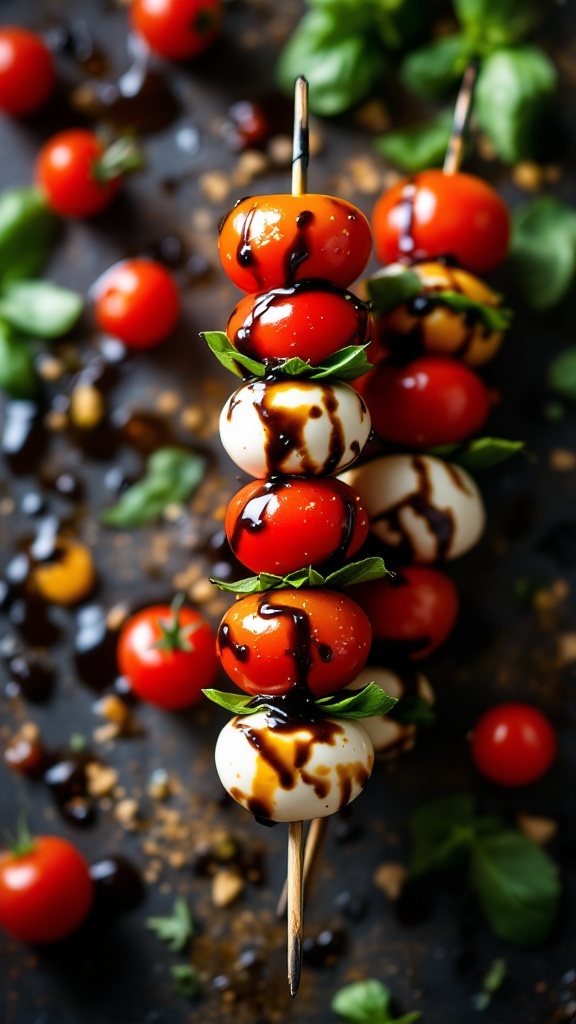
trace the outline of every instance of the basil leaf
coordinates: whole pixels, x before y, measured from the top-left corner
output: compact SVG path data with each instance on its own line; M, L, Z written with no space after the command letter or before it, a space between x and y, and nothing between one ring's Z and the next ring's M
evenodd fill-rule
M322 585L336 588L353 585L371 580L378 579L388 574L384 561L380 556L373 556L354 562L350 562L334 572L326 576Z
M264 376L266 372L265 365L242 354L232 345L224 332L208 331L210 332L201 332L201 336L205 339L210 349L223 366L237 376ZM243 374L242 369L248 370L249 374Z
M471 795L462 793L446 796L429 801L418 808L411 817L410 824L413 841L413 845L410 868L413 874L420 875L435 870L453 867L461 861L463 854L469 847L474 835L474 817L475 801Z
M549 857L533 842L519 832L501 828L499 832L483 835L477 834L473 844L470 877L474 890L494 932L502 939L523 946L532 946L546 938L555 920L560 894L560 884L556 869Z
M167 505L186 501L202 481L205 470L205 459L196 453L188 450L172 447L158 449L148 460L144 478L127 490L116 506L105 511L102 517L105 524L118 527L139 527L147 525L159 516Z
M472 315L480 321L487 330L496 332L505 330L509 328L513 315L511 310L500 306L492 306L473 300L462 293L448 290L434 293L430 296L436 304L443 305L457 312L461 312L468 316Z
M478 124L491 141L499 157L507 163L513 163L534 154L539 125L557 85L557 75L554 65L542 51L532 45L510 49L499 49L486 58L482 64L475 89L475 111Z
M292 95L295 77L303 73L310 85L310 108L313 113L325 116L332 116L343 112L367 96L380 76L385 65L385 58L373 26L365 20L370 13L364 4L341 4L336 8L324 6L311 11L303 17L281 54L276 70L278 86L287 94Z
M30 188L15 188L4 191L0 196L0 279L4 281L32 277L42 269L50 253L57 231L58 221L48 209L40 191Z
M510 256L511 269L525 301L534 309L545 310L558 303L573 282L576 269L576 210L558 198L551 196L540 196L517 207L512 214L513 227Z
M390 161L409 173L413 173L429 167L440 167L443 163L450 136L453 117L452 111L442 111L424 124L401 130L391 131L377 138L375 144L378 151Z
M469 37L480 44L482 53L488 52L497 47L519 42L537 23L539 15L533 0L454 0L455 13Z
M403 1015L399 1018L391 1016L390 1006L391 996L387 987L375 978L369 980L352 983L339 990L332 999L331 1009L341 1017L353 1024L410 1024L420 1019L421 1013L416 1011Z
M405 85L417 94L439 98L446 94L456 81L460 79L472 54L469 41L464 35L456 33L435 40L416 50L406 56L400 68L400 75Z
M341 568L327 575L323 575L311 566L296 571L283 577L271 574L263 573L232 583L211 579L212 583L216 584L222 591L240 594L250 594L279 588L324 587L338 588L380 578L388 573L382 558L378 556L372 556L356 562L350 562Z
M13 326L29 334L44 338L57 338L67 333L77 321L83 309L83 299L78 293L46 281L28 280L30 281L16 281L7 284L0 290L0 316Z
M264 706L262 704L251 706L254 700L253 696L244 695L219 691L215 689L203 689L202 692L208 699L236 715L250 715L262 710Z
M210 582L214 584L223 591L242 595L246 595L261 592L286 585L282 577L261 574L230 583L213 578L210 578Z
M189 998L199 993L200 989L200 982L197 969L193 964L189 963L181 963L170 965L170 974L172 978L174 992L179 995Z
M344 381L352 380L367 373L372 368L372 364L367 360L366 351L369 345L367 344L362 346L347 346L339 350L327 358L321 366L314 367L312 372L307 375L310 380L316 380L331 377ZM282 369L284 373L288 373L286 363Z
M34 397L38 390L38 379L35 372L32 352L26 340L16 336L4 322L0 321L0 388L13 397L22 399Z
M422 293L424 287L419 275L398 265L384 269L366 281L367 288L375 314L384 314Z
M161 941L166 942L169 949L173 952L179 952L183 950L191 937L195 934L195 926L187 902L180 897L174 901L172 914L168 916L148 917L145 922L146 927L153 931Z
M393 708L397 702L397 698L392 697L387 694L376 683L372 682L358 691L344 691L319 699L313 703L324 713L333 717L356 719L366 718L385 714Z
M455 463L468 471L473 472L491 467L499 464L525 448L525 442L492 437L483 437L463 444L457 443L438 446L429 450L428 454L443 458Z
M550 387L555 391L571 400L576 400L576 347L570 347L557 355L548 368L548 382Z
M397 704L391 712L391 717L403 725L414 725L418 727L428 728L435 724L436 720L436 715L428 702L417 693L406 693L400 697Z

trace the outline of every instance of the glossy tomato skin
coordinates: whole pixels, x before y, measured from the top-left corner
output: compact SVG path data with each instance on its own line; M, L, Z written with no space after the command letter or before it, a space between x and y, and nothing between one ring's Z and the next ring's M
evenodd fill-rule
M36 164L35 175L37 183L53 211L65 217L91 217L102 211L115 197L120 187L121 180L118 176L106 182L99 182L95 176L95 170L105 151L104 145L94 133L83 129L73 129L59 132L46 142L40 151Z
M129 678L133 691L142 699L166 710L175 710L190 706L201 698L201 689L210 687L214 681L218 664L215 652L215 637L211 627L195 609L184 607L178 613L178 624L183 631L190 627L187 638L192 650L166 649L155 646L165 635L160 622L171 622L174 612L168 605L156 605L144 609L128 619L121 631L118 644L117 657L120 673Z
M95 318L100 329L121 339L127 346L135 348L149 348L165 340L176 326L180 313L180 302L178 290L170 273L159 263L150 259L136 258L122 261L109 268L94 285L93 289Z
M16 117L29 115L43 107L52 94L55 83L55 73L51 53L41 38L34 33L15 26L0 27L0 111Z
M420 449L461 441L471 436L482 427L489 413L490 401L487 389L478 375L456 360L439 356L423 356L403 366L383 362L363 382L361 392L370 412L373 427L378 435L385 440Z
M34 839L31 851L23 854L6 853L0 857L0 927L14 938L27 943L48 943L58 941L76 929L87 915L93 900L94 887L86 861L70 842L57 836L41 836Z
M472 735L471 746L473 759L479 771L496 784L511 787L527 785L536 781L549 770L557 754L557 741L555 731L547 718L537 709L527 704L510 702L498 705L490 709L477 722Z
M317 365L340 348L350 345L364 345L370 340L370 324L367 306L351 293L316 278L297 282L290 287L244 297L234 309L228 323L227 332L230 342L241 352L257 360L273 360L298 357Z
M351 487L334 478L317 478L281 477L273 480L256 480L243 487L232 499L228 507L225 522L226 533L232 550L238 559L255 573L265 572L280 575L286 575L308 565L319 567L335 556L340 561L352 556L366 539L369 527L368 516L359 498Z
M223 668L236 685L250 694L285 694L290 692L320 697L337 691L353 680L364 665L369 652L371 631L368 619L358 605L345 595L326 589L309 588L305 590L281 589L248 596L240 600L227 611L218 629L218 652Z
M354 588L354 597L365 612L371 623L374 641L382 641L390 644L392 652L408 656L413 660L425 659L446 640L452 630L457 618L459 605L457 590L450 578L436 569L423 566L409 566L393 570L396 575L358 585Z
M146 41L153 51L170 60L181 60L197 56L206 50L220 33L223 19L222 0L133 0L130 9L130 19L132 26Z
M250 197L240 200L222 223L219 240L220 257L225 271L231 280L244 292L261 292L276 288L284 288L307 278L322 278L341 288L347 288L364 270L371 252L371 236L369 224L363 213L345 200L325 195L311 193L301 196L286 194Z
M504 202L493 188L478 177L463 173L448 175L440 170L427 170L400 182L378 199L373 212L373 230L376 253L381 262L387 264L405 258L430 259L447 257L474 273L482 275L498 266L506 256L510 235L510 218Z

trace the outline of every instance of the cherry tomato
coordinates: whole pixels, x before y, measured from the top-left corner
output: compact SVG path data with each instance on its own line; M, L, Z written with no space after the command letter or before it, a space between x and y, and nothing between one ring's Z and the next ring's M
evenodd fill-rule
M149 259L137 258L122 261L112 266L98 279L93 288L95 318L100 329L117 337L130 347L139 348L151 347L165 340L176 326L180 313L180 302L178 290L172 276L161 264Z
M170 60L180 60L197 56L208 48L221 31L223 16L222 0L133 0L130 9L130 19L133 28L144 37L152 50Z
M362 212L344 200L326 195L309 193L302 196L286 194L249 197L240 201L222 222L219 241L220 257L226 273L237 286L248 293L288 287L305 278L323 278L344 289L362 273L369 259L371 248L370 226Z
M0 29L0 110L9 115L22 116L30 114L41 108L46 103L53 91L55 80L55 72L51 54L44 42L38 35L19 27L7 26Z
M121 673L129 678L133 690L142 699L162 708L170 710L180 709L196 703L201 698L201 689L212 686L218 666L215 650L215 638L211 627L195 609L172 604L151 606L137 613L127 620L120 633L117 652L118 665Z
M228 506L225 523L226 534L233 552L251 571L285 575L308 565L320 566L335 555L341 560L354 554L365 540L369 529L368 516L358 497L351 487L334 478L316 479L285 477L268 481L256 480L243 487L234 497Z
M437 299L445 292L455 292L485 306L495 308L500 305L500 296L478 278L464 270L444 266L438 263L427 262L413 265L410 270L422 280L422 292L377 319L377 336L384 354L396 353L400 356L409 347L423 352L455 356L470 366L479 366L492 358L500 347L504 334L503 330L492 330L470 309L457 310ZM394 264L383 270L383 276L399 267Z
M383 641L391 645L393 650L417 660L427 657L445 641L454 626L458 613L458 597L456 588L448 576L435 569L421 566L411 566L395 569L395 575L357 585L354 589L354 597L371 622L374 641Z
M373 427L379 436L385 440L416 448L425 448L464 440L476 432L486 420L490 405L489 394L484 384L476 374L455 360L439 356L424 356L410 362L407 366L397 366L390 363L381 363L363 383L362 394L370 413Z
M0 927L16 939L28 943L49 943L61 939L76 929L86 917L92 903L94 888L87 863L73 845L65 839L54 836L40 836L33 839L26 845L0 856Z
M118 192L121 182L120 172L111 178L102 169L102 160L105 154L105 146L94 133L83 129L70 129L54 135L41 149L36 164L36 180L52 210L66 217L90 217L102 211L112 200Z
M463 173L448 175L440 170L427 170L400 182L378 199L373 212L373 229L376 252L382 263L391 263L402 258L433 259L441 256L448 257L475 273L483 274L499 265L506 256L510 234L510 218L504 202L493 188L478 177Z
M476 722L471 741L473 758L478 770L492 781L500 785L513 787L527 785L537 780L549 770L557 754L557 741L555 731L547 718L538 709L523 703L503 703L490 709Z
M316 279L297 282L290 287L244 297L234 309L228 323L227 332L230 341L241 352L257 360L269 360L299 357L317 365L340 348L350 345L363 345L369 341L370 323L366 305L351 293Z
M369 621L362 610L350 598L331 590L310 588L306 590L282 589L248 596L239 601L226 612L218 630L218 653L224 669L237 686L251 694L285 694L293 688L320 697L337 691L353 680L364 665L369 652L371 633Z

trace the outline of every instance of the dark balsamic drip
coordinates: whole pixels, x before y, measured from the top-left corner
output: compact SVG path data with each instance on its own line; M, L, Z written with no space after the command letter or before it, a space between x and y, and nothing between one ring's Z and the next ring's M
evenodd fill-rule
M331 433L329 447L329 453L323 467L323 475L329 475L335 471L343 456L346 448L344 431L342 421L336 414L338 407L338 402L332 390L324 388L322 396L322 402L327 412L331 425Z
M293 453L297 453L302 473L317 476L318 468L309 455L304 432L309 419L310 405L303 401L301 407L275 407L273 400L279 389L292 387L291 383L277 382L276 388L271 388L269 383L258 381L252 384L252 390L255 398L254 407L265 430L265 456L268 476L282 475L286 461ZM342 422L336 414L338 407L338 401L332 388L326 384L322 384L322 402L330 420L331 430L328 454L321 470L322 475L329 475L337 466L345 451L344 432ZM231 407L228 411L229 420L231 415Z
M137 870L131 862L121 855L111 855L89 866L90 874L95 886L95 893L96 909L109 913L128 911L139 905L143 898L145 893L143 882Z
M344 492L340 494L343 511L341 536L338 546L322 564L320 570L324 576L341 567L342 561L346 559L356 529L357 519L357 503L351 496Z
M367 341L368 322L368 306L355 295L325 280L314 278L309 278L291 283L288 287L273 289L258 296L249 314L230 340L239 351L250 358L261 359L258 349L253 343L253 337L257 332L260 321L264 319L270 309L286 304L291 298L311 292L318 292L341 296L344 301L351 303L354 310L358 313L356 329L349 338L342 339L340 347L363 344ZM269 361L269 365L273 367L273 361Z
M267 480L257 492L251 496L244 506L241 513L236 520L230 543L231 550L236 553L241 541L243 532L256 533L265 529L266 523L264 516L267 507L279 489L290 488L290 482L279 480Z
M53 692L54 680L54 673L52 668L32 652L17 654L7 661L7 670L10 678L5 691L10 696L21 694L28 700L34 703L42 703L49 699Z
M290 691L292 696L302 697L308 705L311 698L308 682L308 678L312 664L312 636L309 616L303 609L274 603L270 599L272 594L265 594L258 607L258 615L264 619L287 618L290 624L291 632L290 645L287 652L293 659L296 671L296 679Z
M88 751L75 751L67 750L52 756L50 765L44 773L43 778L45 783L52 792L59 810L64 818L78 825L87 825L92 823L96 814L96 805L94 799L89 793L86 766L95 759Z
M250 656L250 649L248 645L237 643L234 639L231 632L230 627L227 623L222 623L219 628L218 633L218 641L221 650L229 649L238 662L244 663L248 661Z
M296 273L301 265L310 255L306 230L314 222L314 215L310 210L305 210L296 216L296 225L298 230L291 247L286 254L284 266L285 274L285 284L289 286L293 284Z
M236 254L237 261L240 266L251 269L257 284L261 285L261 278L258 272L258 262L252 249L250 238L250 231L255 214L258 206L254 206L245 216L241 235Z
M35 467L44 450L45 442L45 433L42 429L41 417L43 412L36 402L24 400L13 400L5 403L4 408L4 419L1 442L1 451L12 472L19 474L30 473Z
M420 456L413 455L411 461L418 478L418 489L404 498L397 504L387 509L374 518L374 522L384 521L388 524L390 531L401 536L401 542L393 546L394 554L402 563L411 562L413 554L412 545L401 524L401 514L403 510L410 508L420 517L425 520L436 539L437 546L436 559L440 560L445 558L452 540L455 526L453 512L439 509L431 503L431 487L425 463ZM458 476L457 482L460 489L466 488Z
M79 678L92 689L100 693L113 683L117 672L116 660L117 634L108 628L105 609L98 605L88 605L78 613L76 634L74 640L74 664Z

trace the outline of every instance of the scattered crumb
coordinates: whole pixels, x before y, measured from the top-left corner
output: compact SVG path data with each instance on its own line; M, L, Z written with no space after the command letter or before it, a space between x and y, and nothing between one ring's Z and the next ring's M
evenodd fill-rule
M39 375L45 382L56 382L61 379L66 369L63 361L50 354L43 354L37 358L36 367Z
M543 170L541 166L532 161L522 161L514 166L511 173L512 179L517 186L523 190L533 192L541 189L543 182Z
M553 838L558 829L558 824L555 820L543 817L535 816L522 812L517 815L517 824L520 831L538 845L545 845Z
M167 799L172 794L172 790L169 773L165 770L160 768L155 770L150 777L148 784L147 791L148 795L153 799L159 801Z
M90 762L86 767L87 784L89 793L96 798L109 795L114 789L118 780L118 773L116 769L112 767L104 765L98 762Z
M177 411L182 403L182 397L177 391L167 390L158 394L154 404L157 411L162 414L169 415Z
M232 185L237 187L249 184L256 177L266 172L269 168L269 159L267 155L261 151L248 149L243 152L238 158L235 170L231 180Z
M202 193L208 201L215 203L223 202L228 196L230 192L231 182L230 178L223 172L214 169L199 176L199 183Z
M196 432L201 426L204 419L204 415L198 406L187 406L182 411L180 418L180 423L183 428L191 432Z
M115 632L119 630L126 620L129 614L129 609L127 605L122 603L118 603L110 608L106 616L106 625L108 630Z
M375 98L362 105L355 113L355 120L358 125L364 129L376 133L374 134L383 133L390 129L392 122L390 114L384 103L380 100Z
M570 471L576 469L576 452L569 449L561 448L555 448L550 452L549 459L549 465L552 470L562 472Z
M355 186L360 193L370 195L380 192L382 188L382 175L375 160L368 156L358 156L349 160L347 164L347 168L351 175Z
M558 656L558 661L561 666L576 661L576 633L566 633L559 636L557 644Z
M225 869L217 872L212 879L212 891L211 889L212 901L215 906L222 907L229 906L237 900L243 891L244 887L244 882L240 875L234 871Z
M126 798L119 801L114 810L114 818L127 830L132 831L137 827L139 820L139 806L137 801L132 798Z
M189 593L192 600L198 603L203 603L214 597L214 586L208 578L204 577L191 587Z
M106 410L104 396L93 384L79 384L73 389L70 400L70 416L74 425L81 430L92 430L100 424L104 417Z
M276 135L271 138L267 145L267 154L271 163L279 167L289 166L292 161L292 141L289 136L281 135Z
M408 874L407 868L404 864L396 862L390 862L379 865L373 876L373 881L377 888L381 889L392 900L397 900L401 893Z
M44 417L44 425L47 430L56 433L63 432L67 429L69 421L67 415L62 411L54 409L49 409Z

